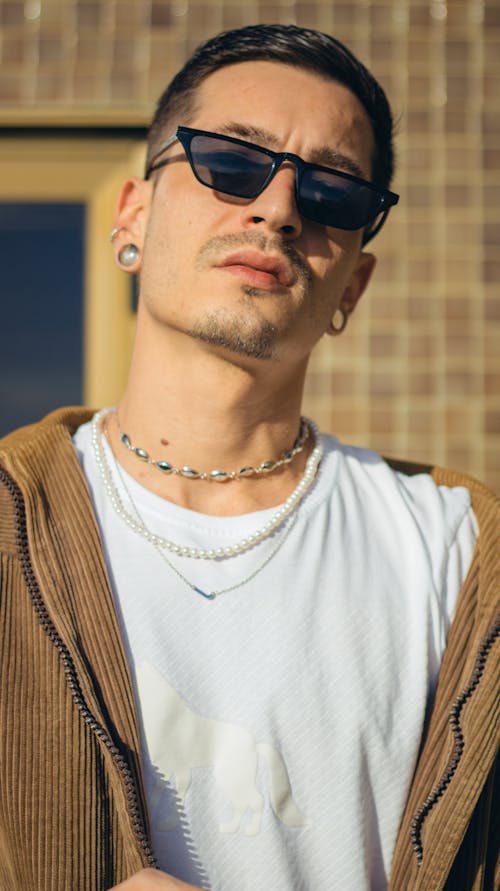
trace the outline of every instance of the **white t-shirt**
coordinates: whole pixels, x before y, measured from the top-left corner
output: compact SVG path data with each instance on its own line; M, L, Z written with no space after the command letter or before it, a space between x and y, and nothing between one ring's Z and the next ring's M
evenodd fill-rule
M428 474L409 477L393 472L374 452L342 445L333 437L324 437L325 453L316 481L300 506L295 523L268 564L248 583L211 601L196 594L171 570L155 547L128 527L115 511L100 478L87 423L76 432L75 443L92 494L134 684L140 718L147 796L154 846L161 868L181 879L217 891L333 891L381 891L386 887L397 833L418 752L428 699L434 688L456 599L472 556L477 530L467 489L437 487ZM187 510L155 496L114 465L112 474L125 506L132 513L127 488L148 528L181 544L206 548L227 545L251 533L274 513L274 509L237 517L212 517ZM180 571L203 590L220 589L243 580L273 552L282 531L245 554L220 562L168 556Z

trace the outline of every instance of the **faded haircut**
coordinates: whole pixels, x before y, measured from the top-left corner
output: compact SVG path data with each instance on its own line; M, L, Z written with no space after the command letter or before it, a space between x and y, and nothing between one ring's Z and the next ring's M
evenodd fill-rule
M384 188L390 187L394 167L393 122L391 110L383 89L364 65L338 40L322 32L293 25L254 25L221 33L200 45L167 87L159 100L149 132L147 163L156 152L160 143L179 125L188 125L196 112L196 92L201 82L212 73L228 65L255 60L273 61L310 71L344 85L356 96L365 110L373 128L375 147L372 162L372 181Z

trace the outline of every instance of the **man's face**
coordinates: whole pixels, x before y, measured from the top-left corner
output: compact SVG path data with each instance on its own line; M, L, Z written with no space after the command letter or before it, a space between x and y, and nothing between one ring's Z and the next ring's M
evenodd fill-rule
M373 264L372 256L361 252L362 231L349 232L315 223L300 216L294 201L294 166L286 161L261 195L251 201L220 194L202 185L195 179L181 145L176 141L164 154L169 163L154 174L155 188L147 193L142 251L140 310L156 327L173 329L235 357L297 361L306 359L315 343L328 328L334 312L339 306L351 312L369 277ZM207 77L197 91L195 111L190 120L176 122L195 128L236 136L271 149L295 153L305 160L350 171L355 164L364 178L370 179L374 143L371 125L358 99L342 85L309 72L273 62L257 61L228 66Z

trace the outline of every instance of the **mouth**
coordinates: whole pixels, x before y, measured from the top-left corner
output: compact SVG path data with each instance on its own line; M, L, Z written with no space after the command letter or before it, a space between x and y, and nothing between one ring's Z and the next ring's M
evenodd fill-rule
M295 276L289 264L283 259L278 257L265 255L255 251L243 250L230 255L214 265L218 268L222 268L239 278L256 287L273 288L277 287L286 288L291 286L295 280Z

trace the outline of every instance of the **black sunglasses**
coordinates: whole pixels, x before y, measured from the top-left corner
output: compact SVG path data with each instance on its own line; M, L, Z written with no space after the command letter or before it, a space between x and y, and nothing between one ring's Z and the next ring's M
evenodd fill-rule
M290 160L295 166L295 195L298 211L305 217L315 222L345 230L354 230L367 227L363 240L364 245L380 230L391 207L398 202L399 196L357 176L330 168L306 162L293 153L273 151L238 138L185 127L178 127L175 134L162 143L147 167L146 180L153 171L169 163L169 159L157 162L157 158L177 140L181 143L196 179L205 186L222 193L248 199L256 198L267 186L283 163Z

